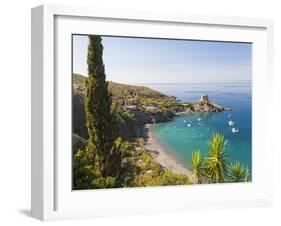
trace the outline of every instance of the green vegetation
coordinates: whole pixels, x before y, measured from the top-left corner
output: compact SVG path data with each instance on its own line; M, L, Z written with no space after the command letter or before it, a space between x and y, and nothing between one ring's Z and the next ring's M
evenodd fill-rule
M228 158L225 149L227 142L224 138L224 136L218 133L215 133L212 138L208 141L209 150L209 154L206 158L206 172L211 181L215 183L224 182L224 178L227 173L228 161L227 163Z
M92 163L88 161L87 152L86 150L79 150L74 156L74 189L92 189L99 188L130 187L143 187L150 186L173 185L186 185L191 183L187 176L173 173L169 170L165 169L159 164L155 160L148 152L145 148L141 146L143 141L140 139L137 144L125 141L121 143L120 150L122 158L119 175L116 177L102 177L99 172L99 170Z
M133 112L122 108L123 102L129 98L133 99L139 108L143 108L142 104L160 104L164 103L167 105L175 99L145 87L137 87L111 83L106 82L105 70L102 58L103 49L100 36L90 36L89 39L87 64L88 62L88 78L78 76L74 76L74 95L77 104L85 107L85 115L81 117L82 112L74 111L74 116L79 123L85 121L87 131L79 134L81 128L74 126L74 132L79 132L73 134L73 148L74 152L73 165L73 185L74 189L110 188L119 187L154 186L164 185L191 184L187 176L175 174L170 171L165 169L159 164L154 159L143 146L145 142L141 137L134 141L126 141L127 137L120 132L120 128L132 127L141 122L135 116ZM112 98L111 92L115 92L115 98Z
M88 65L88 77L85 83L86 90L85 107L87 127L89 138L84 151L80 151L75 155L74 174L74 188L88 188L90 187L97 188L113 187L115 185L121 166L121 156L120 147L122 142L117 133L117 116L115 111L111 107L112 103L111 98L111 94L108 90L108 85L105 79L105 74L102 56L103 49L100 36L92 36L89 38L88 53L88 57L87 61Z
M154 159L149 153L143 149L141 152L140 157L138 163L138 167L139 173L135 179L135 180L134 186L138 187L149 186L175 185L180 185L191 184L191 183L187 177L187 176L179 174L172 173L170 170L163 169Z
M241 163L237 161L235 163L229 164L228 160L228 156L226 150L227 142L222 134L215 133L208 142L209 152L203 161L200 154L200 151L194 151L192 154L192 160L193 174L196 180L194 181L197 183L202 183L203 180L206 183L213 183L234 182L249 181L249 170Z
M74 156L73 167L73 188L76 189L84 189L105 188L110 188L115 187L116 183L116 179L112 177L102 177L98 168L95 163L92 163L89 159L94 156L89 156L89 151L85 150L78 150Z
M112 176L116 177L119 173L121 162L121 154L119 150L121 141L118 137L118 123L115 109L112 110L112 103L111 94L108 90L108 83L106 83L104 66L102 58L103 51L103 47L101 43L101 36L90 36L88 48L88 57L87 61L88 65L88 77L85 84L86 88L85 111L86 112L87 126L89 137L88 143L86 148L89 153L89 161L93 162L99 170L102 177Z
M230 170L230 174L229 176L231 181L236 182L247 181L248 179L247 180L248 174L247 176L248 172L248 169L245 167L244 166L241 162L236 161L236 162L231 164Z
M87 144L87 140L86 140L78 135L77 134L73 134L72 137L72 141L73 149L75 152L79 150L84 148Z
M200 151L194 151L192 154L192 165L194 178L195 182L200 184L201 182L202 184L202 178L204 174L203 163L201 156L201 155Z
M177 106L176 97L168 96L158 91L149 88L144 86L137 86L117 83L110 81L108 83L108 87L112 95L113 103L118 103L123 106L125 100L130 100L134 104L138 105L139 109L143 107L143 105L148 106L161 106L166 107ZM82 92L85 90L85 83L86 77L82 75L77 74L73 74L73 83L75 86L75 90L78 90Z
M181 185L192 184L187 176L182 174L176 174L169 170L162 167L144 146L145 142L141 129L145 123L167 121L172 119L175 113L188 110L191 112L217 110L214 106L208 106L191 103L178 102L175 97L169 96L143 86L134 86L110 82L106 82L105 70L102 57L103 53L102 40L100 36L90 36L89 40L87 61L88 65L88 77L73 74L73 189L111 188L122 187L137 187L171 185ZM225 149L227 143L221 134L215 134L208 142L209 146L209 154L203 159L199 150L192 153L192 162L194 179L194 183L212 183L249 181L249 170L239 163L229 164Z
M143 86L135 86L116 83L112 82L108 82L108 88L112 94L112 106L116 111L119 122L118 128L119 136L126 140L134 140L139 136L138 129L148 123L169 121L175 116L174 112L179 111L185 107L178 103L174 97L168 96L159 92ZM73 132L85 139L89 139L86 125L86 114L84 109L86 89L85 85L87 77L73 73ZM128 105L134 106L134 109L129 109ZM152 110L148 108L152 106Z

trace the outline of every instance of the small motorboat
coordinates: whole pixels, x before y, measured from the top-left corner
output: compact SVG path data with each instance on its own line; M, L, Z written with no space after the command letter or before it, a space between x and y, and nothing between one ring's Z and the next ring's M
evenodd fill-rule
M236 128L232 128L232 133L238 133L239 131L240 130Z
M190 125L192 124L187 124L188 127L192 126Z
M235 124L235 122L230 120L231 121L228 121L229 126L234 126Z

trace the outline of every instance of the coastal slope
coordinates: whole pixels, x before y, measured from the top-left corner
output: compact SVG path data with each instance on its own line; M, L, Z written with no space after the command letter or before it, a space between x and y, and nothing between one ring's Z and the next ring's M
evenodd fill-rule
M112 93L113 105L118 108L116 109L120 119L119 134L122 139L129 141L133 143L140 138L145 140L145 148L156 161L164 168L172 171L173 173L186 175L191 180L192 171L184 164L176 159L168 148L159 141L152 133L153 124L161 122L165 122L173 120L174 116L178 114L190 114L202 112L218 112L230 110L206 99L195 103L178 101L175 96L170 96L144 86L139 86L123 84L113 82L109 82L108 85L109 89ZM86 127L85 108L84 110L85 98L85 83L86 77L78 74L73 74L73 138L73 152L77 152L77 148L81 149L85 145L88 138L88 133Z
M148 124L144 127L146 127L148 131L148 138L146 142L145 147L156 160L159 164L175 173L179 174L183 174L187 176L191 180L192 176L192 172L191 169L189 169L175 158L170 152L171 151L161 143L154 135L152 131L153 127L153 124Z

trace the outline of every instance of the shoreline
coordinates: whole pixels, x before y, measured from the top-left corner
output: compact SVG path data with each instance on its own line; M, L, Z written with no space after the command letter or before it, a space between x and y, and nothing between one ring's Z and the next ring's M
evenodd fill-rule
M145 147L147 150L161 166L167 169L172 171L173 173L182 174L186 175L192 183L192 170L187 168L186 166L185 166L170 153L171 151L161 143L158 138L154 136L152 131L153 125L154 124L146 124L145 127L147 130L147 139L145 143Z

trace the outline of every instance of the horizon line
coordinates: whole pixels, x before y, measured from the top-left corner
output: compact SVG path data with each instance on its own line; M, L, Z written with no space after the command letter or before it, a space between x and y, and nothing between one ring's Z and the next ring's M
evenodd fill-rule
M239 81L221 82L170 82L172 83L167 82L163 83L159 82L128 82L127 84L144 85L191 85L189 84L194 85L211 84L251 84L252 81L250 80L246 80L248 81ZM110 79L109 81L111 81ZM114 82L113 80L112 82Z
M186 82L188 81L182 82L145 82L128 82L120 81L106 80L112 82L119 83L135 85L187 85L191 84L194 85L211 84L247 84L252 83L252 80L246 80L228 81L224 82L220 81L204 82ZM74 74L86 77L89 75L84 75L80 73L74 72L72 72L72 76Z

